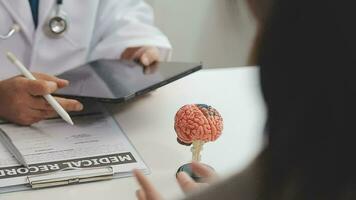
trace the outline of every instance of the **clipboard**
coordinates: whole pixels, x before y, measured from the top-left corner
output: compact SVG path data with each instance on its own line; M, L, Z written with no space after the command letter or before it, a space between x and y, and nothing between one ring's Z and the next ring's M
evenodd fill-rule
M60 186L72 185L92 182L110 180L115 178L119 178L132 176L132 170L137 169L141 170L147 175L150 171L149 169L135 148L122 130L118 123L105 108L103 108L105 112L101 113L103 118L108 120L109 127L112 131L112 135L118 134L117 138L124 144L123 151L115 151L114 153L106 154L84 154L87 156L77 157L72 157L69 159L64 159L60 160L56 159L49 161L34 163L29 163L29 168L18 165L0 166L0 193L4 193L25 190L39 189ZM92 115L80 116L78 117L86 117L90 119L87 123L91 123L93 119L97 121L96 114ZM14 175L14 171L19 174ZM0 124L3 127L7 125ZM23 127L14 127L18 129ZM10 127L15 126L9 124ZM47 122L42 122L46 125ZM11 130L18 130L16 129L8 129ZM101 138L103 133L102 132L100 136Z

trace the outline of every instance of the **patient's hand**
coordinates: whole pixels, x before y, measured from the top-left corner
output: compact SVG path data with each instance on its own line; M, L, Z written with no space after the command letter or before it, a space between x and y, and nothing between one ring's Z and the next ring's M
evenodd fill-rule
M121 56L121 59L126 60L133 60L138 61L143 65L146 67L151 65L159 61L160 56L158 48L150 46L145 46L141 47L137 47L127 48L123 53Z
M180 172L177 177L177 180L182 190L186 193L188 193L201 188L206 187L217 178L216 174L213 170L206 166L202 164L193 161L192 166L192 171L196 174L202 177L202 178L204 182L202 183L198 183L196 182L189 176L184 172ZM136 195L139 200L159 200L163 199L159 192L155 189L155 188L141 172L135 169L134 174L141 187L142 188L136 191Z
M57 89L62 88L68 85L68 81L49 75L38 73L33 73L37 80L30 80L21 76L17 76L6 80L0 81L0 118L22 125L30 125L44 119L58 116L55 111L42 96L43 95L55 92ZM78 111L84 109L81 103L75 100L60 98L55 98L62 106L66 111Z
M191 166L194 173L200 177L201 182L199 183L195 182L189 175L184 172L182 172L178 173L177 179L180 186L182 190L186 193L188 193L201 188L206 187L217 179L217 175L215 171L214 171L210 168L198 162L193 162Z

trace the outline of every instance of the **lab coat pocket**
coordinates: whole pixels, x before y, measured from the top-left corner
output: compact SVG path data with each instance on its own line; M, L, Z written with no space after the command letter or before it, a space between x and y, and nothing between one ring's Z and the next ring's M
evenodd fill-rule
M73 46L74 49L81 50L85 49L90 45L87 42L83 41L83 39L71 36L72 35L66 34L65 33L64 39L67 40L68 43Z
M71 35L70 32L68 32L68 33L64 35L64 39L72 46L76 49L81 50L88 48L89 44L89 43L84 40L84 38L76 37L78 36L73 35L73 32Z

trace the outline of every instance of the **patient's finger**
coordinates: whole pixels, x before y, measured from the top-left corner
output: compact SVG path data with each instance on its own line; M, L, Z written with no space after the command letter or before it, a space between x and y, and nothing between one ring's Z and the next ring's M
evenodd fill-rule
M133 172L137 180L142 188L143 191L147 200L158 200L162 199L160 195L153 185L151 183L145 176L142 172L138 170L134 170Z
M182 190L186 193L190 192L198 188L199 187L198 183L195 182L188 174L184 172L180 172L179 174L178 172L177 179L179 184Z
M146 200L146 197L144 191L141 189L140 189L136 191L136 196L138 200Z
M204 181L202 182L208 182L208 183L214 180L217 176L217 175L214 170L207 166L198 162L193 162L191 166L192 167L192 171L199 176L203 178Z

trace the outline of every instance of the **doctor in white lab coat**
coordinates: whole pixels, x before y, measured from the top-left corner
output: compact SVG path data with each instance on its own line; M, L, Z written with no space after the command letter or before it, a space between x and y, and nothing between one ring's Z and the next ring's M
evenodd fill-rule
M18 24L22 30L6 40L0 40L0 117L19 124L28 125L49 117L53 117L56 113L44 100L41 95L53 92L59 88L67 86L69 82L54 77L58 74L90 61L103 58L112 59L135 59L147 66L156 61L169 59L171 48L169 41L153 24L153 13L151 8L142 0L63 0L62 9L66 16L69 27L62 37L56 38L47 35L44 27L48 24L48 20L55 15L55 11L58 5L55 0L39 0L38 4L37 21L34 15L33 5L27 0L0 0L0 34L6 34L14 24ZM39 80L35 82L18 76L19 72L5 57L6 51L11 51L33 72L41 72L35 74ZM59 103L68 111L77 111L82 109L80 101L58 98Z

